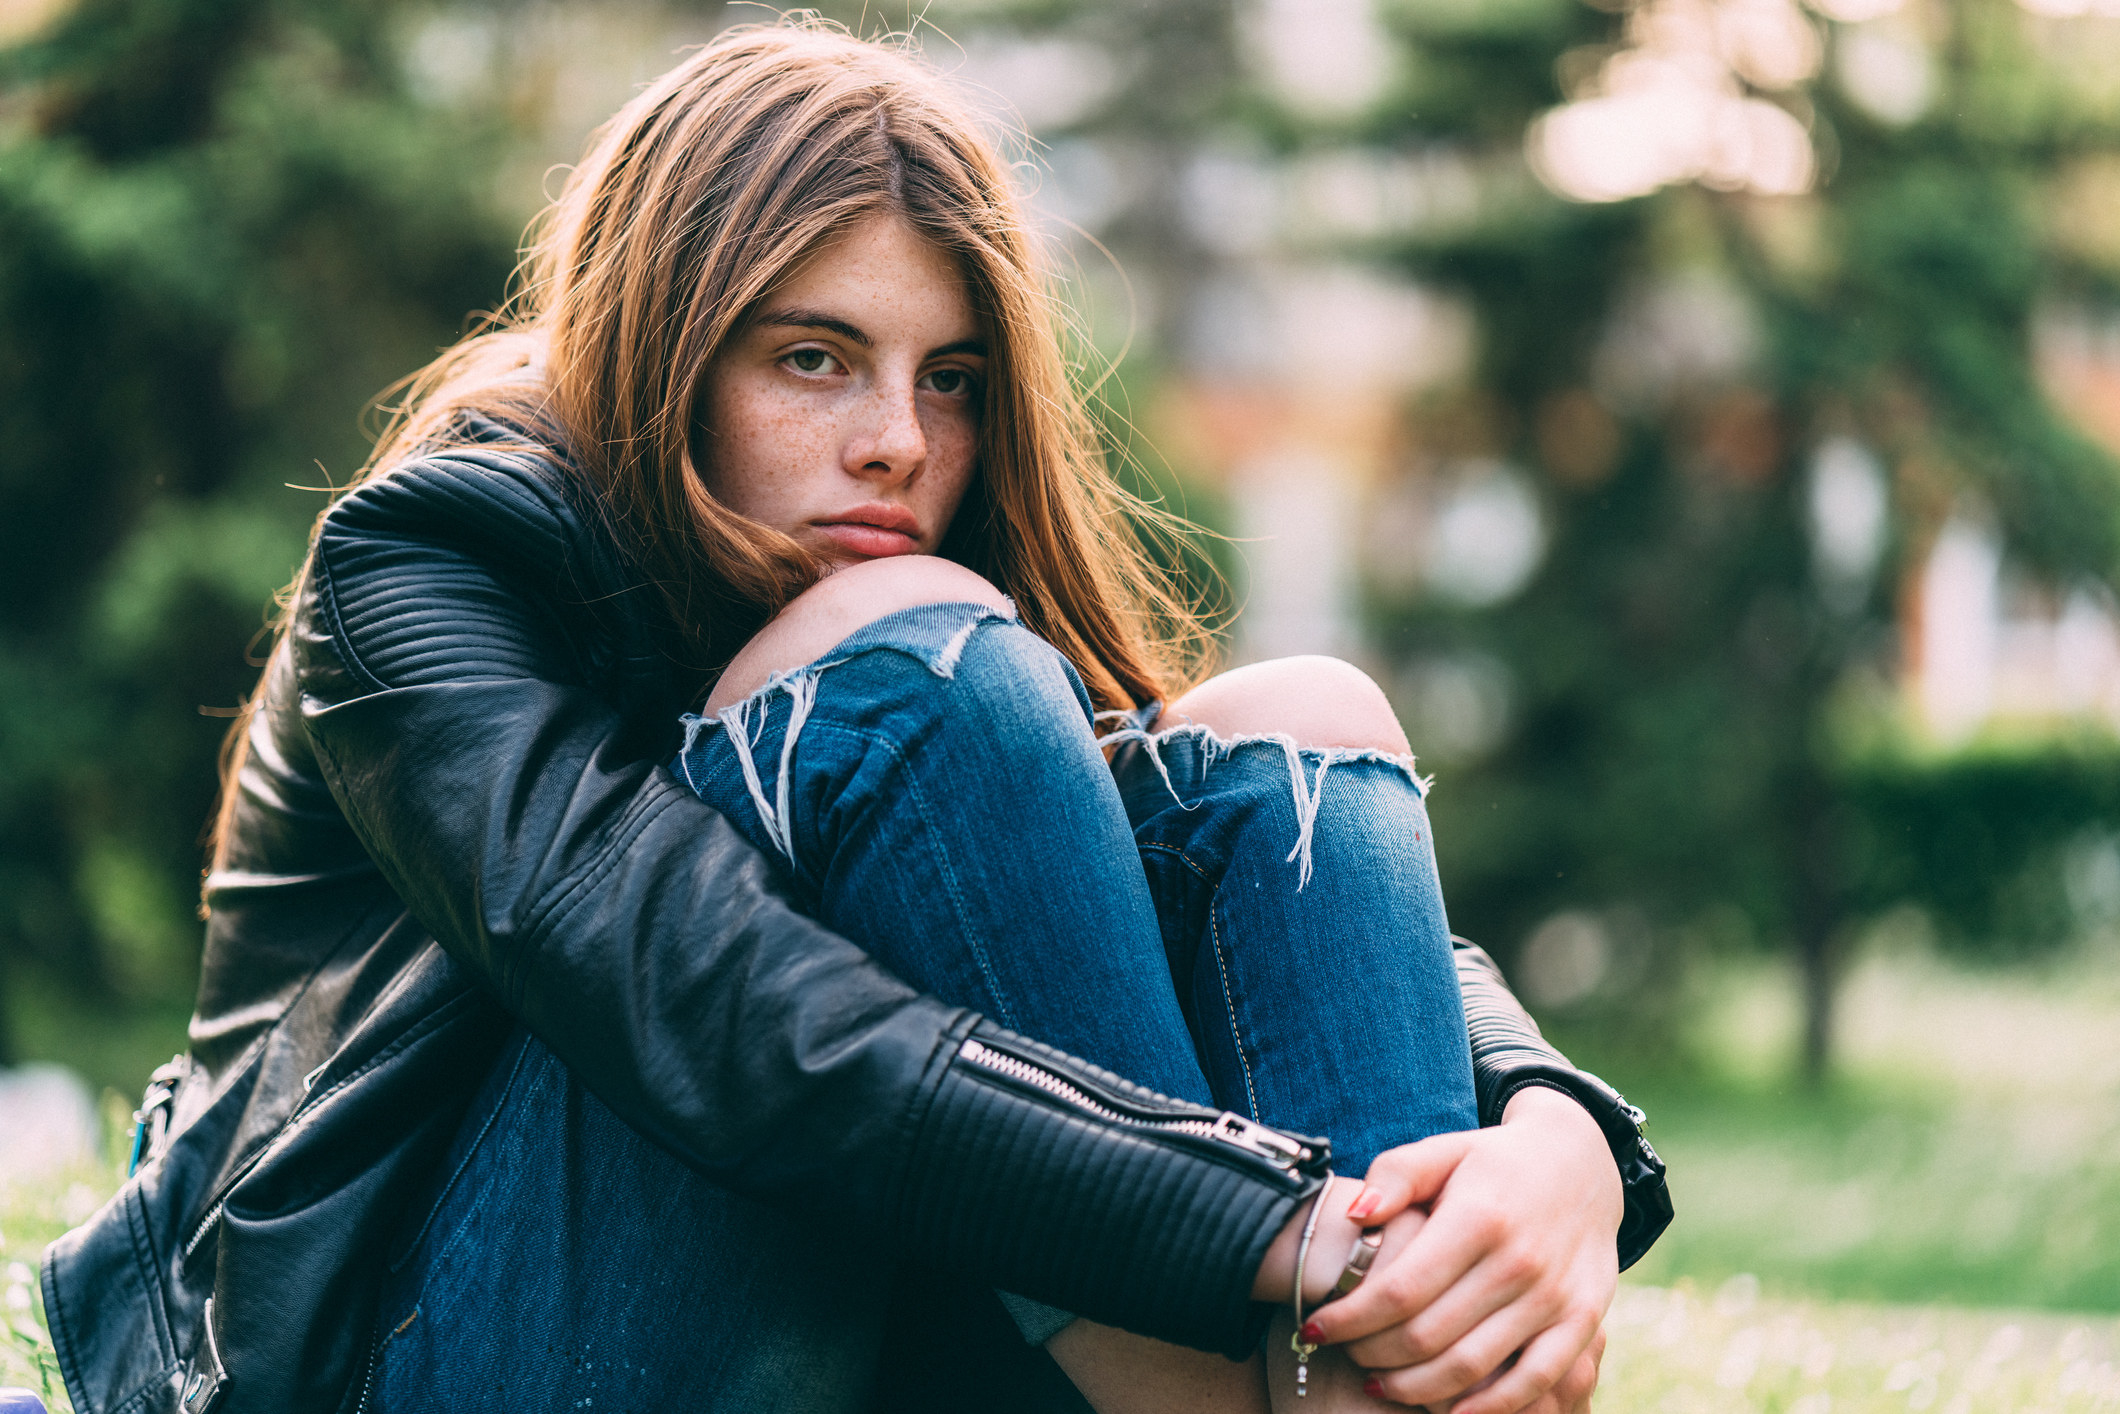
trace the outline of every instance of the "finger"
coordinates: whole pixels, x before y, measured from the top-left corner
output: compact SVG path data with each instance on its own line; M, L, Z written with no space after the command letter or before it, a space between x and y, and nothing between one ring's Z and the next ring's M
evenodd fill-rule
M1409 1208L1383 1225L1383 1238L1369 1274L1357 1288L1374 1280L1392 1267L1399 1253L1403 1252L1427 1220L1426 1214L1418 1208ZM1318 1325L1318 1317L1329 1307L1318 1307L1308 1312L1307 1330L1317 1344L1330 1345L1331 1340L1310 1329Z
M1345 1343L1409 1321L1425 1310L1506 1240L1511 1230L1507 1215L1492 1205L1473 1199L1439 1203L1405 1250L1388 1264L1381 1262L1355 1291L1321 1310L1315 1320L1327 1343ZM1469 1319L1460 1329L1470 1329Z
M1595 1316L1544 1310L1530 1303L1516 1303L1490 1317L1434 1357L1394 1368L1395 1388L1421 1403L1464 1402L1502 1380L1505 1372L1514 1377L1511 1400L1503 1414L1514 1414L1555 1383L1585 1346L1595 1328ZM1526 1377L1515 1372L1527 1356L1537 1356ZM1354 1347L1347 1348L1351 1358L1361 1359Z
M1517 1414L1553 1390L1586 1353L1586 1348L1597 1333L1596 1326L1562 1323L1542 1332L1524 1348L1517 1362L1492 1385L1454 1406L1451 1414Z
M1590 1368L1586 1357L1578 1357L1578 1362L1557 1384L1524 1410L1520 1414L1587 1414L1590 1407L1589 1394L1594 1387L1590 1379Z
M1571 1369L1555 1386L1552 1395L1558 1406L1558 1414L1587 1414L1599 1375L1599 1364L1587 1351L1578 1357Z
M1415 1203L1431 1201L1468 1151L1477 1130L1440 1135L1388 1150L1373 1161L1363 1179L1364 1187L1346 1212L1350 1219L1370 1226L1385 1220Z
M1578 1359L1576 1365L1561 1383L1568 1393L1568 1402L1563 1405L1560 1414L1590 1414L1592 1396L1601 1377L1601 1363L1607 1344L1607 1331L1600 1325L1589 1346Z
M1591 1397L1597 1381L1604 1337L1601 1330L1589 1349L1577 1357L1576 1362L1555 1386L1525 1409L1522 1414L1589 1414Z
M1540 1280L1546 1274L1537 1254L1512 1248L1484 1255L1406 1320L1344 1344L1350 1356L1359 1364L1376 1368L1418 1365L1432 1360L1501 1313L1508 1313L1496 1329L1509 1340L1506 1349L1515 1349L1560 1318L1568 1306L1563 1285ZM1422 1229L1389 1274L1404 1272L1418 1278L1430 1274L1437 1266L1421 1252ZM1440 1219L1431 1217L1430 1228Z
M1401 1402L1445 1406L1479 1392L1489 1380L1498 1379L1505 1366L1518 1359L1527 1338L1543 1329L1547 1322L1525 1323L1510 1319L1516 1312L1504 1312L1478 1326L1434 1357L1422 1362L1379 1371L1386 1397ZM1512 1414L1530 1401L1520 1399L1509 1408ZM1548 1375L1541 1388L1552 1385L1554 1376Z

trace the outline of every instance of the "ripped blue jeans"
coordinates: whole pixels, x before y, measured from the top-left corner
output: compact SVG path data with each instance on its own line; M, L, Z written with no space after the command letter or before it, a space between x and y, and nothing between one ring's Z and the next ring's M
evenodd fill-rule
M1224 739L1196 725L1151 733L1153 711L1094 715L1080 680L1061 655L1011 619L975 604L938 604L892 613L711 719L690 716L678 768L695 791L791 870L804 906L911 984L1162 1092L1332 1140L1339 1171L1359 1175L1382 1149L1477 1124L1469 1049L1421 786L1409 759L1370 751L1302 749L1284 737ZM1027 1338L1042 1341L1070 1318L1020 1298L1003 1297Z
M690 718L674 772L789 871L802 906L913 985L1157 1090L1333 1140L1338 1172L1359 1175L1382 1149L1477 1123L1467 1038L1420 783L1405 757L1300 748L1280 737L1222 739L1197 726L1150 733L1147 712L1096 718L1077 675L1058 653L1008 617L976 604L941 604L888 615L714 718ZM892 1259L860 1235L792 1219L711 1185L616 1119L536 1040L522 1036L473 1106L431 1201L407 1227L384 1291L376 1408L679 1408L817 1411L954 1406L946 1393L891 1382L990 1373L966 1407L1079 1408L1044 1353L1016 1343L1008 1321L947 1284L892 1288ZM1041 1342L1071 1318L1035 1302L1003 1296L1017 1332ZM932 1349L927 1331L949 1327L951 1356L891 1372L893 1349Z

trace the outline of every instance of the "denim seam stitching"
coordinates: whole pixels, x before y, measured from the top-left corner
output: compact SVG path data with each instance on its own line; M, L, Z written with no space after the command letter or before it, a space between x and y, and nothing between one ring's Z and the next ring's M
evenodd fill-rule
M1261 1118L1252 1075L1238 1022L1220 935L1219 916L1219 899L1220 891L1219 886L1210 902L1209 916L1211 939L1225 1001L1225 1010L1229 1020L1231 1033L1244 1077L1250 1116L1255 1122Z
M1214 880L1208 870L1189 856L1181 847L1158 841L1137 842L1137 850L1142 851L1153 850L1174 855L1188 868L1198 875L1202 882L1214 887Z
M1236 1016L1233 995L1221 945L1217 904L1221 890L1208 871L1180 847L1151 840L1136 846L1141 851L1153 850L1174 856L1214 890L1209 902L1210 945L1214 951L1233 1043L1236 1049L1244 1079L1251 1119L1258 1120L1260 1115L1253 1078Z
M1019 1028L979 930L972 926L966 907L962 887L945 851L933 852L953 911L995 1003L997 1019L1011 1030ZM949 837L940 829L926 797L896 742L883 735L841 723L814 719L804 725L808 731L834 732L861 740L883 750L894 763L923 828L938 842Z

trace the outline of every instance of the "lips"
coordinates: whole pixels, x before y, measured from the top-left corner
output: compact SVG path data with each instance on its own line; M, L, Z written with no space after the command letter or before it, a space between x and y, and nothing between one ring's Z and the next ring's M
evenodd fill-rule
M916 553L919 547L920 529L918 517L903 507L886 503L869 503L814 523L820 535L842 550L862 558L878 558Z

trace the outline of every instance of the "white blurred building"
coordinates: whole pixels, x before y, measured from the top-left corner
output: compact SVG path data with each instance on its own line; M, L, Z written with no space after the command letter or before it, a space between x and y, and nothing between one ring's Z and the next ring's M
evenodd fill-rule
M1902 626L1905 686L1923 724L1940 743L1960 743L1988 725L2059 726L2077 722L2120 730L2120 618L2110 591L2088 584L2057 593L2010 576L1995 536L1975 519L1954 516L1945 526L1919 569Z
M2013 572L1993 531L1977 516L1960 512L1944 524L1918 570L1905 604L1902 626L1903 675L1908 696L1929 733L1945 744L1962 741L1990 724L2041 727L2095 724L2120 732L2120 606L2109 587L2092 582L2059 586L2037 583ZM2087 433L2120 454L2120 320L2095 318L2081 311L2053 310L2040 319L2035 341L2042 382Z

